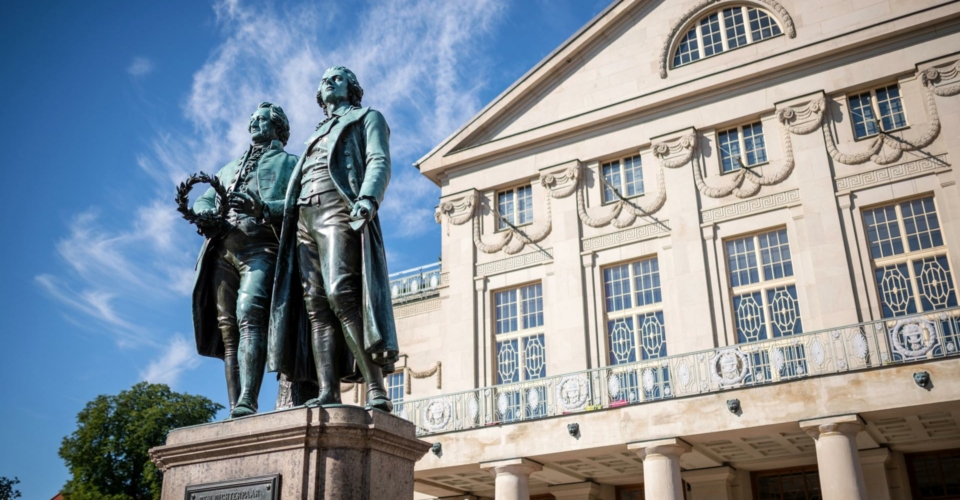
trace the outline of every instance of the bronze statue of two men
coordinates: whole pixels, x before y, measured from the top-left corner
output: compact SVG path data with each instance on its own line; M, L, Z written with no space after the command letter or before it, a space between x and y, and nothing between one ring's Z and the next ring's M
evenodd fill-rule
M383 240L378 213L390 176L389 129L380 111L360 107L363 91L351 70L337 66L325 71L316 97L326 116L306 143L305 153L299 158L282 150L289 135L289 123L281 107L262 102L248 125L253 143L241 157L225 166L216 176L226 191L227 214L220 219L209 217L219 209L217 193L212 187L194 203L194 212L205 215L196 222L205 239L198 263L192 302L198 353L224 359L232 418L257 413L257 399L265 367L296 383L317 382L320 394L306 405L340 404L340 380L366 383L368 406L386 411L393 410L382 378L392 370L398 351Z

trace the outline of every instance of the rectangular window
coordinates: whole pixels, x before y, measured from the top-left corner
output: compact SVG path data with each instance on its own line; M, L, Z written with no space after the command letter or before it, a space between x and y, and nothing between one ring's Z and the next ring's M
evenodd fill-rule
M888 318L954 307L958 305L955 284L947 254L947 249L940 227L934 197L929 196L899 202L864 210L863 215L883 317Z
M405 390L405 375L403 371L400 371L387 375L385 382L388 395L390 399L395 405L403 402Z
M743 15L741 6L722 10L727 32L727 40L729 48L735 48L747 44L748 42L744 25Z
M499 216L498 225L498 229L508 229L511 225L518 226L528 224L533 221L532 188L530 184L505 191L499 192L497 196L497 211Z
M762 123L758 122L738 127L718 133L718 141L722 173L732 172L740 169L741 165L751 166L765 163L767 159Z
M906 127L907 123L898 84L894 84L853 95L848 97L855 137L859 139L875 135L882 131L887 132Z
M640 154L630 157L601 164L601 171L603 186L603 203L618 201L621 197L628 198L643 194L644 190L642 166Z
M494 301L496 333L497 384L505 384L546 377L542 286L539 282L527 286L496 292Z
M625 365L642 361L658 359L667 356L667 350L658 259L654 257L634 262L606 267L602 272L604 284L610 365ZM630 402L662 398L670 395L668 367L657 365L642 367L638 373L636 366L611 370L618 381L610 393L611 400Z
M703 42L704 55L709 56L723 51L723 47L719 15L718 11L700 20L701 37Z
M750 22L751 34L754 41L758 41L781 34L781 30L776 22L772 20L768 14L759 10L748 8L748 15Z
M725 241L730 283L732 288L734 316L739 343L752 342L802 333L802 324L786 228Z
M818 470L815 466L774 471L768 471L756 472L752 473L754 485L755 498L759 500L822 500L822 495Z
M914 500L946 500L960 498L960 449L927 453L906 455Z

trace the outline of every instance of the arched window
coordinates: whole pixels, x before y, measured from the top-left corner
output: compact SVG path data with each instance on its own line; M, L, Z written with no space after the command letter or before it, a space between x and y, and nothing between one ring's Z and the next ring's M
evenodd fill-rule
M674 53L673 67L678 67L689 63L752 43L781 35L783 32L775 17L762 9L746 6L733 6L716 10L705 15L692 25L677 45Z

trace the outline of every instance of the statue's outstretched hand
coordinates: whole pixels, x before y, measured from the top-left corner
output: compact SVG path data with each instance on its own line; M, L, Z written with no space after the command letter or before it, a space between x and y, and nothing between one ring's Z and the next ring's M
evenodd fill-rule
M203 236L209 238L216 238L224 229L223 219L219 216L215 210L203 210L197 214L198 216L195 222L197 228L197 232Z
M374 202L369 199L363 198L359 200L354 205L350 217L355 220L360 220L362 219L368 221L372 220L375 216L377 212L377 208Z
M228 195L228 202L229 206L239 212L253 217L259 219L263 217L264 206L262 201L256 194L247 192L233 192Z

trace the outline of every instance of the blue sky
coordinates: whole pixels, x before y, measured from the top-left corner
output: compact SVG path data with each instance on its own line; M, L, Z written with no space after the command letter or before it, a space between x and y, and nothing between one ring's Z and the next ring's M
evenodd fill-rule
M141 380L167 383L177 390L226 401L221 361L195 355L189 300L193 266L202 239L173 211L174 183L199 170L212 172L244 151L247 119L259 102L269 100L284 107L293 125L288 151L296 155L322 115L313 98L323 69L340 64L353 68L365 90L364 104L383 111L392 129L394 175L382 211L391 271L434 262L440 253L440 232L432 217L439 191L410 165L446 137L606 6L608 0L386 0L363 2L142 1L57 2L36 0L5 5L0 36L4 64L0 84L8 112L2 123L4 189L0 209L4 237L2 294L3 358L0 375L0 476L19 476L25 499L50 499L67 478L67 470L57 455L60 440L74 430L76 413L97 394L114 394ZM261 410L272 410L277 382L269 375L261 395Z

